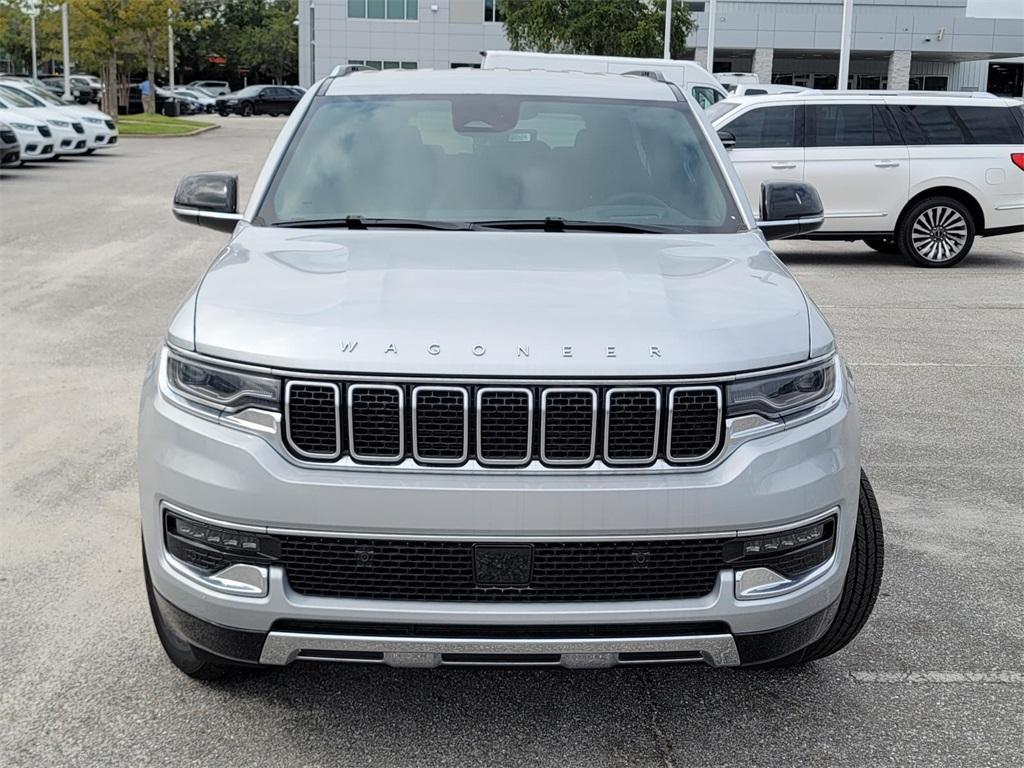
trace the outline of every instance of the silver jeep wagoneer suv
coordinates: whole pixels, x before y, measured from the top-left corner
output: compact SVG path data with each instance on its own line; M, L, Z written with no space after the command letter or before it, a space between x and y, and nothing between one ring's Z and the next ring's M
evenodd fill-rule
M560 664L569 668L693 660L719 666L799 663L832 654L859 633L873 606L883 568L880 512L861 467L854 386L821 314L765 241L820 226L822 205L813 188L797 183L766 183L758 226L720 142L690 97L652 76L463 70L371 73L341 67L307 93L278 137L244 213L236 212L237 179L224 173L189 176L177 189L173 212L179 219L233 233L177 314L145 380L140 412L139 469L146 578L155 626L169 658L188 675L210 679L233 665L282 665L301 659L425 667L453 664Z

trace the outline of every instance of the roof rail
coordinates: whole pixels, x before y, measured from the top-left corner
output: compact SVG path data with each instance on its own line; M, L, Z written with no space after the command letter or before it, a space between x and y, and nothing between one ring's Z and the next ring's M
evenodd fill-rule
M901 96L949 97L958 98L999 99L996 95L983 91L952 91L930 90L914 90L904 89L900 90L870 89L859 90L852 89L845 91L833 91L838 95L844 94L858 95Z
M377 71L375 68L363 65L348 64L346 65L338 65L333 68L329 76L330 78L343 77L358 71Z
M634 76L645 77L661 83L666 83L668 82L662 72L658 70L632 70L621 73L625 76Z

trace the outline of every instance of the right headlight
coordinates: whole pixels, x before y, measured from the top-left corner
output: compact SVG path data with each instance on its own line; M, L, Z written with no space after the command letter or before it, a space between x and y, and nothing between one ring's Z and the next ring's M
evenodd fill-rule
M61 120L54 119L50 119L46 121L51 125L62 128L70 128L71 124L70 122Z
M835 392L837 381L837 357L832 357L826 361L769 376L742 379L729 383L726 388L727 415L731 417L748 414L757 414L770 419L776 419L809 409L830 399Z
M31 124L22 123L14 122L9 122L9 125L13 128L24 131L35 131L35 126Z
M257 407L276 411L280 409L281 385L278 379L213 365L177 356L169 351L166 356L167 383L171 390L185 399L203 406L220 409L237 410L246 407Z

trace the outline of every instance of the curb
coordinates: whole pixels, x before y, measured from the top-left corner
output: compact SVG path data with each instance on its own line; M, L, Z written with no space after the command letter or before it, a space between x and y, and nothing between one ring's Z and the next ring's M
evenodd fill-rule
M121 134L119 130L118 141L125 139L169 139L187 137L198 135L212 130L221 128L220 124L211 124L211 125L198 128L188 132L183 133L163 134Z

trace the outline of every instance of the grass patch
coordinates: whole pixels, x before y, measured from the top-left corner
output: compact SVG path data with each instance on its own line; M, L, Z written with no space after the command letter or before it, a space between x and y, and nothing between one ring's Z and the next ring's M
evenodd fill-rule
M197 129L214 125L211 123L179 118L172 118L156 114L138 114L127 116L121 116L118 121L118 129L121 136L141 135L177 135L189 133Z

